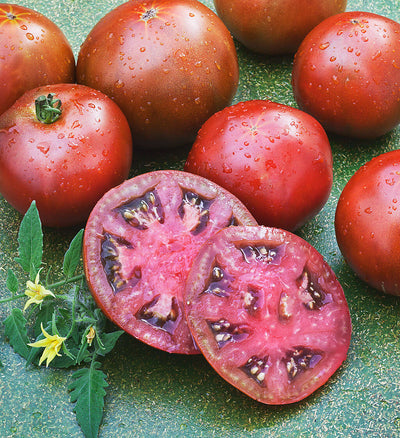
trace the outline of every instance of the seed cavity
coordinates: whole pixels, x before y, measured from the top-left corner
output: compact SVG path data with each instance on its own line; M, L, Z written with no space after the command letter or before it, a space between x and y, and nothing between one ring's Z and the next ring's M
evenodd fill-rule
M181 313L179 305L176 297L170 297L166 295L157 294L152 300L145 304L136 312L135 317L157 328L159 328L167 332L172 335L178 323L178 318Z
M111 234L105 231L102 238L100 256L102 265L108 281L114 293L115 294L123 290L128 286L133 287L138 283L141 278L141 270L140 266L134 267L132 274L129 278L124 277L122 270L122 265L119 259L119 248L123 246L129 249L133 249L133 246L129 242L122 238Z
M248 328L231 323L225 319L221 319L213 322L211 321L207 321L215 340L220 348L224 347L228 343L232 343L239 342L243 340L248 337L250 333Z
M215 265L212 270L211 273L207 288L203 292L203 293L215 295L219 297L228 297L231 291L230 285L232 281L232 277L228 274L219 266Z
M248 360L244 365L239 368L246 373L245 374L252 379L261 386L267 386L265 381L268 370L270 365L268 355L262 358L254 355L248 359Z
M261 296L261 292L255 288L249 286L246 291L242 291L241 293L241 297L243 302L243 306L248 313L252 316L254 316L257 312L261 306L260 304Z
M307 347L301 346L294 346L291 350L287 351L286 356L282 359L284 363L289 377L289 381L293 381L297 376L306 371L313 368L320 362L323 357L323 352L318 350L313 350Z
M324 292L318 281L317 275L311 273L305 268L302 274L296 281L300 291L303 301L304 306L309 310L319 310L325 305L332 302L332 295Z
M122 216L124 220L132 226L142 230L147 229L155 223L164 223L164 213L161 202L155 189L152 189L144 194L144 195L116 208L116 209Z
M257 262L261 262L269 264L270 263L276 262L282 251L282 245L273 247L268 247L264 245L250 245L237 248L240 250L244 259L246 263Z
M281 292L278 307L278 311L279 319L282 323L287 321L292 317L293 313L294 300L285 292Z
M178 210L179 215L183 222L186 229L194 235L201 233L207 226L209 219L209 209L213 201L201 197L196 193L189 191L182 192L182 202Z

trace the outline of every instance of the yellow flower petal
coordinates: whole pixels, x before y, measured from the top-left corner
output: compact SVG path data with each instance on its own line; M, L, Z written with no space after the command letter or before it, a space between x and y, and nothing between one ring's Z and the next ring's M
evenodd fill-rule
M40 340L33 343L28 344L29 346L38 348L43 347L46 349L43 352L39 361L40 366L45 359L46 361L46 367L48 367L49 363L54 359L56 355L60 356L59 351L63 343L66 339L65 337L61 337L58 335L51 335L43 328L43 324L41 324L41 330L45 338Z
M46 296L55 296L52 292L43 287L39 282L39 272L38 272L35 279L35 283L29 280L26 282L26 286L25 295L31 298L26 302L24 307L24 311L32 304L41 304Z

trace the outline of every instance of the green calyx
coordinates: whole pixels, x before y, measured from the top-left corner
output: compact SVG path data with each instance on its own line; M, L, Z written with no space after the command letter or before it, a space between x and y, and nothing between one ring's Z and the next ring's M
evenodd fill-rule
M35 101L35 106L36 116L38 120L42 123L46 124L50 124L56 121L60 117L62 112L61 107L62 104L60 99L55 99L53 93L50 93L46 96L43 95L38 97Z

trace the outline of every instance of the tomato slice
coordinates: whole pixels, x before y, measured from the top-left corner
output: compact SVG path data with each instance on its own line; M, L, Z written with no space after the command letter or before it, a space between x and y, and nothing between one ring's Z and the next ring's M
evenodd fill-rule
M190 334L184 315L182 299L185 281L194 257L204 242L219 230L230 225L256 225L255 220L241 202L230 193L204 178L181 171L169 170L147 173L133 178L106 193L96 205L89 218L85 229L83 254L85 271L89 287L97 303L107 317L128 333L154 347L170 352L190 354L199 352Z
M233 227L220 231L203 246L193 263L187 282L185 293L185 311L189 327L198 346L213 368L227 381L252 398L267 404L286 404L301 400L325 383L346 358L351 336L351 323L349 309L341 286L330 267L313 247L298 236L280 229L258 226L254 227Z

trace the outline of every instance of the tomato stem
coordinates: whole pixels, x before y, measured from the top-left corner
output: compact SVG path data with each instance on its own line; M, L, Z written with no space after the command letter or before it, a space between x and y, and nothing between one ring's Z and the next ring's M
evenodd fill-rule
M60 116L62 112L61 109L61 104L62 104L60 99L55 99L53 93L50 93L46 96L43 95L38 97L35 101L35 106L36 116L38 120L42 123L46 124L50 124L56 121Z

